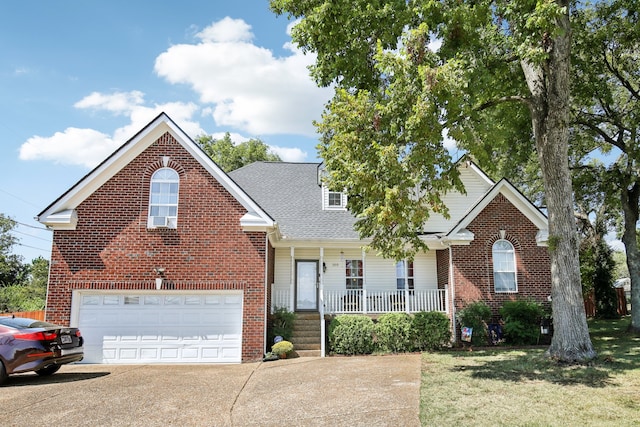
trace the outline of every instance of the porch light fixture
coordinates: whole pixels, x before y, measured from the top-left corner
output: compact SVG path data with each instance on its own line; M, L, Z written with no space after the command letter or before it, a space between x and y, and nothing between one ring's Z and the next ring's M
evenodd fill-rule
M158 276L155 280L156 285L156 289L158 290L162 288L163 281L163 277L165 270L164 268L160 267L155 267L153 270L156 274Z
M323 273L326 273L327 267L325 262L322 263Z

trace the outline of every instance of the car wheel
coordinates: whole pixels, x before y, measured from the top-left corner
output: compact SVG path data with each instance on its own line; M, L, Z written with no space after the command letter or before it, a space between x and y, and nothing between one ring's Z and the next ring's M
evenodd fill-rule
M61 367L61 365L50 365L46 367L36 371L37 374L41 376L47 376L52 375L58 371Z
M1 385L5 382L8 377L4 365L0 360L0 385Z

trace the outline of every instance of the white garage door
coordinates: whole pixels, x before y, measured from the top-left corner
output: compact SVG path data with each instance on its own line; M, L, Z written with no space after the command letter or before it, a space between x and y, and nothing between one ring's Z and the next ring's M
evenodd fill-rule
M85 340L85 363L129 364L134 363L239 363L241 359L242 333L242 292L201 292L179 293L173 292L105 293L81 291L74 294L74 308L77 312L77 323Z

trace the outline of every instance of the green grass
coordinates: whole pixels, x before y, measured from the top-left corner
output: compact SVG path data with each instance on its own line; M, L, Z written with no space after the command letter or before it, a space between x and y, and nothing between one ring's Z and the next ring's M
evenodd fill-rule
M598 353L598 358L586 365L563 365L544 357L545 347L530 349L510 349L506 347L476 351L455 351L423 354L420 417L423 426L628 426L640 424L640 338L626 332L631 318L626 317L620 320L589 321L592 341Z

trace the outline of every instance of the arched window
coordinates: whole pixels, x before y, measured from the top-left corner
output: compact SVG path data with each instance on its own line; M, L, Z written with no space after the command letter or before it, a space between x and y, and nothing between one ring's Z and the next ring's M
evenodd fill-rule
M492 249L494 280L494 288L495 292L517 292L517 280L515 256L515 251L513 246L508 240L497 240L493 245Z
M179 176L177 172L170 168L161 168L154 173L151 178L150 193L149 209L148 228L177 228L178 193L179 187Z

